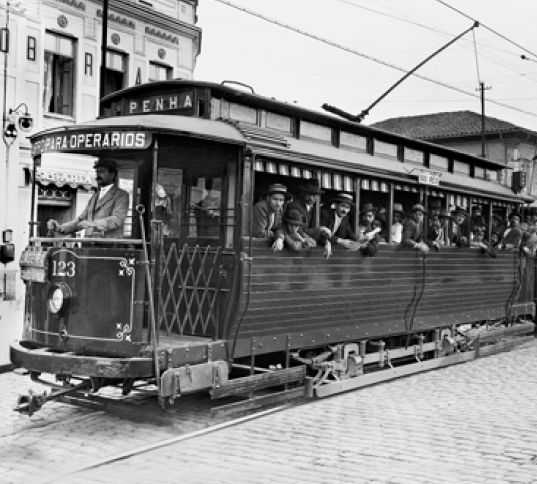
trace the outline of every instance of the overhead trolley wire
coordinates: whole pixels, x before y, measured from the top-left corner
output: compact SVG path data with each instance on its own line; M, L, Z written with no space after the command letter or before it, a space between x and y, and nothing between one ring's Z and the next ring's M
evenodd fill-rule
M501 38L506 41L528 53L537 58L537 54L536 54L517 43L505 36L501 34L495 30L480 22L480 26ZM461 15L471 20L476 21L471 16L461 11L442 0L435 0L439 3Z
M407 73L408 69L398 66L361 52L325 38L290 25L251 10L227 0L213 0L219 3L223 4L263 20L312 39L316 40L325 44L364 58L371 61L402 72ZM475 98L480 99L479 95L426 76L413 72L413 76L440 86ZM530 112L489 98L487 102L512 110L535 117L537 117L537 113Z

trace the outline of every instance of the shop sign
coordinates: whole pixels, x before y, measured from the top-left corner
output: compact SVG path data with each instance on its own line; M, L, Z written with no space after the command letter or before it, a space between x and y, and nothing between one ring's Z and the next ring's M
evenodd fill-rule
M33 156L51 152L80 152L100 150L129 149L134 149L139 150L148 148L152 141L152 133L148 132L132 131L107 131L109 130L95 131L79 131L69 134L53 134L40 137L32 144L32 153Z
M36 181L37 181L45 185L53 183L57 186L62 186L66 184L71 185L94 185L95 181L94 177L87 173L78 174L80 173L53 171L38 169L36 173Z

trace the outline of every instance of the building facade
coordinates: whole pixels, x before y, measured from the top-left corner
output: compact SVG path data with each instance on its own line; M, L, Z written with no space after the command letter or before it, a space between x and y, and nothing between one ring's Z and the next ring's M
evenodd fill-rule
M537 198L537 175L535 171L535 164L537 160L537 133L493 117L485 117L484 134L482 128L482 118L480 114L469 111L455 111L416 116L393 118L373 124L375 128L442 145L450 148L480 156L503 163L507 169L500 171L497 181L509 187L514 187L516 192ZM496 174L483 172L474 176L496 180ZM525 187L516 186L522 172L525 179Z
M44 129L89 121L99 115L101 50L101 40L103 25L103 0L4 0L0 6L0 58L2 62L3 141L0 145L0 174L0 231L3 237L4 256L9 255L14 245L13 261L0 265L0 368L9 364L8 344L21 336L23 325L24 286L20 280L17 261L29 238L32 204L34 208L34 235L46 235L46 220L53 218L61 222L69 220L82 210L91 196L94 183L92 160L71 156L44 156L35 174L38 192L33 201L31 195L33 170L28 136ZM197 0L109 0L107 35L105 94L143 82L179 78L191 79L201 47L201 31L197 26Z

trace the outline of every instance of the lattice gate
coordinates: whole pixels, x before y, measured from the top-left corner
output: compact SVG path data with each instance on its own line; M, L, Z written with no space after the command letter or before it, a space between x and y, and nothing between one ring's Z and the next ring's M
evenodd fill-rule
M220 282L221 248L216 248L185 245L178 250L176 243L172 243L168 249L161 250L159 274L157 281L157 322L159 330L164 331L169 335L172 333L216 337L218 332Z

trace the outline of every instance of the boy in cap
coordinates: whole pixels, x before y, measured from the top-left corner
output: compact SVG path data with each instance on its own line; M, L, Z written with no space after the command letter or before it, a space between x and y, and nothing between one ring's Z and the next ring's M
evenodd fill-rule
M453 213L452 238L451 242L458 246L464 246L468 243L467 236L467 219L468 213L463 207L457 206L456 207Z
M425 254L429 253L429 245L425 242L426 238L424 231L424 217L426 212L424 207L419 204L415 204L409 214L409 216L405 222L403 230L402 245L419 251ZM441 246L436 242L431 242L431 245L438 250Z
M502 239L498 247L501 249L505 249L510 250L518 248L520 244L522 237L522 232L520 228L521 218L520 214L517 212L511 212L508 217L509 223L509 227L504 231L502 235Z
M379 238L378 234L381 229L372 226L378 211L376 207L374 207L372 203L367 203L362 206L360 213L361 224L360 222L358 241L360 249L364 255L372 257L377 253L378 249Z
M253 214L253 225L252 236L260 238L273 238L276 230L281 224L284 204L288 195L286 186L281 184L271 184L265 198L254 205Z
M104 158L97 161L94 166L98 188L97 192L92 196L83 212L75 219L63 224L51 219L47 224L48 229L64 234L70 234L84 229L86 237L102 235L106 238L123 238L123 227L127 214L129 203L129 196L127 192L117 187L117 163L113 160Z
M298 199L290 203L288 207L299 211L305 224L304 228L307 233L316 226L314 207L320 196L324 191L320 188L318 179L309 179L304 185L300 185L299 187L301 191Z

